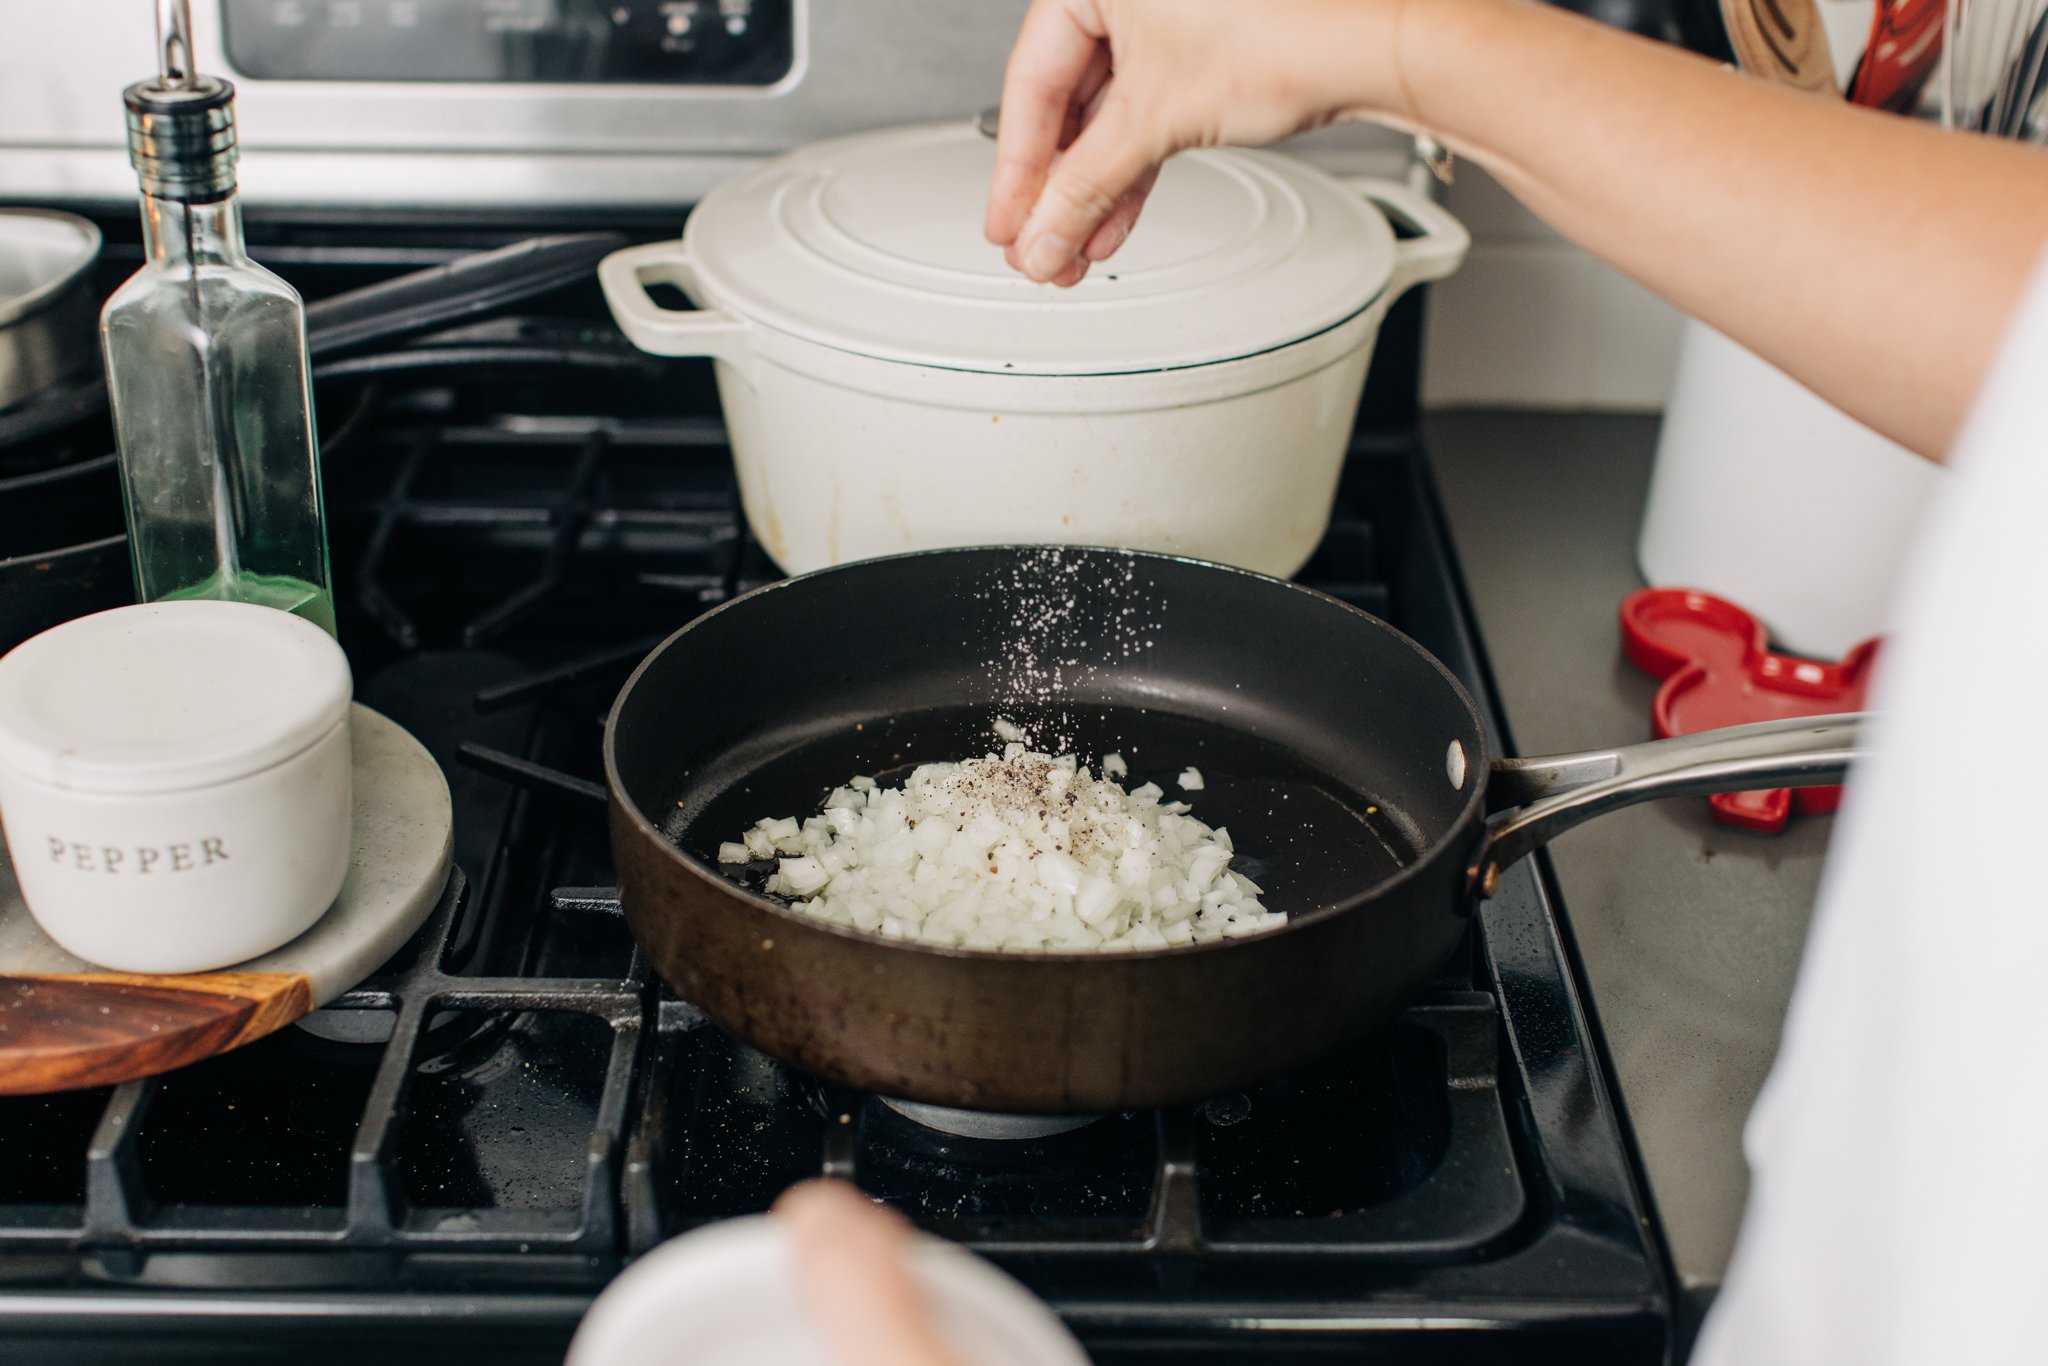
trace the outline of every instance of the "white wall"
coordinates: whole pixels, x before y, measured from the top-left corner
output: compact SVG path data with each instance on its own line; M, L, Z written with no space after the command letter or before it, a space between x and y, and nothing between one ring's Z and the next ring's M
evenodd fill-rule
M1661 409L1670 384L1683 314L1560 238L1481 170L1461 162L1441 199L1469 228L1475 242L1460 272L1430 288L1422 398L1427 407L1487 406L1651 411Z

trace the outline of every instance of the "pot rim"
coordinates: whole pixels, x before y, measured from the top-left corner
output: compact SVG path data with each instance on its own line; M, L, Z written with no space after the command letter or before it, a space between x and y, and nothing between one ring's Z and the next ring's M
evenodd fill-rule
M4 236L7 220L28 218L52 221L79 231L80 247L77 257L69 261L62 271L24 293L0 298L0 327L12 325L42 312L85 276L97 260L103 241L103 235L97 225L80 216L57 210L34 208L0 208L0 236Z
M1352 312L1297 336L1231 355L1180 364L1134 365L1127 368L1078 371L986 367L968 364L950 364L891 355L828 341L775 325L735 304L706 301L701 307L721 309L780 340L869 362L950 375L985 376L999 380L1103 381L1206 372L1285 352L1325 337L1351 325L1388 302L1390 280Z

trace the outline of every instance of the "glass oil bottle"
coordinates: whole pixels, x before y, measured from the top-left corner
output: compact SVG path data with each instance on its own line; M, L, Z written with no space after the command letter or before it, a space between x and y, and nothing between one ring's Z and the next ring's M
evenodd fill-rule
M186 0L159 0L161 75L124 91L131 161L140 179L145 264L108 299L101 328L138 599L144 601L197 598L245 601L291 611L333 632L335 627L302 302L292 287L248 257L236 184L237 147L231 83L193 72Z

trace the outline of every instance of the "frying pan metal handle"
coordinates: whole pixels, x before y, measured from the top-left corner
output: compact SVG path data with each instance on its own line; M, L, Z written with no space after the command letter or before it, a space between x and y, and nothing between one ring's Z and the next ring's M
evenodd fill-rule
M587 277L600 258L614 252L625 239L611 232L552 235L464 256L438 266L324 298L304 306L308 355L320 362L493 312ZM47 388L21 406L0 415L0 446L23 443L104 412L107 399L104 376L95 371Z
M1650 799L1775 787L1825 786L1840 782L1849 765L1869 754L1865 735L1868 714L1844 714L1767 722L1612 748L1539 758L1499 760L1488 782L1489 805L1505 808L1490 816L1467 869L1468 890L1483 899L1497 892L1501 870L1568 829L1605 812Z
M587 278L602 258L623 247L627 239L617 233L593 232L532 238L502 247L461 256L447 263L311 302L305 306L308 351L315 361L474 319Z

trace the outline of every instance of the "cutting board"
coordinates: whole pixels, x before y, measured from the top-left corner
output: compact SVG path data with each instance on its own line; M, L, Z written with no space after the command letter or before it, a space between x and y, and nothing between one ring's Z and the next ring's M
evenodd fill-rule
M30 1094L115 1083L178 1068L270 1033L329 1001L373 972L403 945L435 906L447 881L452 849L452 809L446 780L426 749L399 725L357 703L351 713L353 780L351 863L337 901L312 928L274 952L224 970L180 975L125 974L100 970L63 950L40 929L21 898L4 849L0 846L0 1095Z

